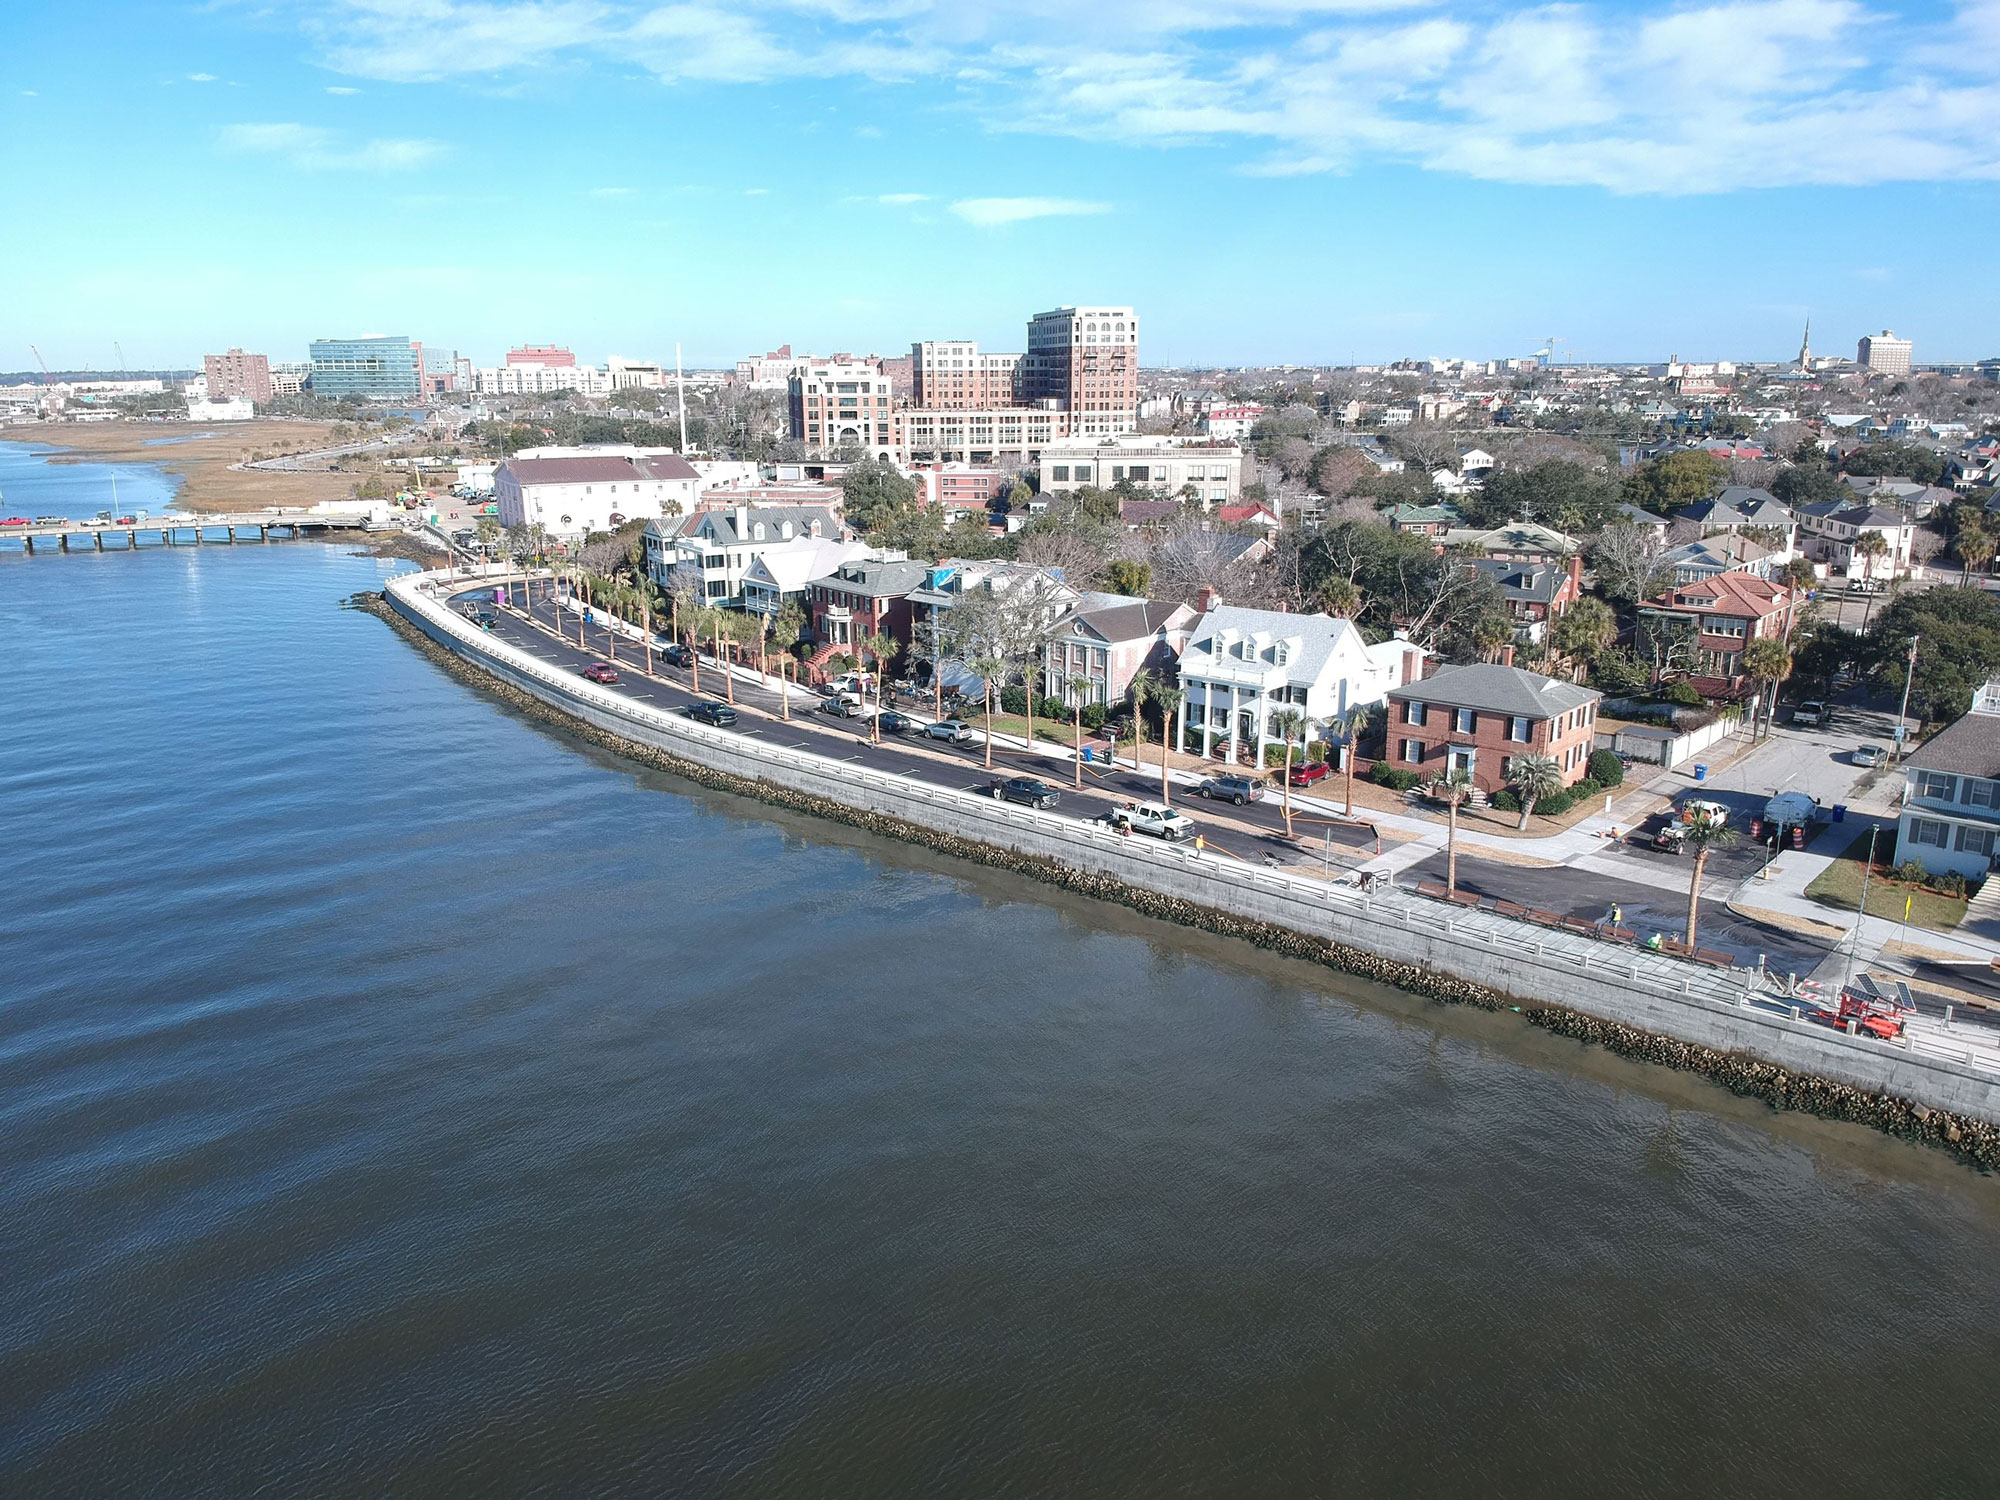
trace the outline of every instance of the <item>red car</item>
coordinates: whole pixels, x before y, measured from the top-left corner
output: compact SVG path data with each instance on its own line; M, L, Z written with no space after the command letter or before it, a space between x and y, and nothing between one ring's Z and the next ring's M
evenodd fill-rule
M615 684L620 680L617 670L606 662L596 662L582 669L582 674L586 679L603 684Z
M0 526L15 527L24 527L31 524L29 518L23 517L13 517L0 520Z
M1288 780L1292 786L1302 786L1309 785L1324 779L1330 775L1330 766L1323 762L1306 762L1293 765L1290 769Z
M122 525L138 525L137 517L128 515L123 517L118 518L115 524Z

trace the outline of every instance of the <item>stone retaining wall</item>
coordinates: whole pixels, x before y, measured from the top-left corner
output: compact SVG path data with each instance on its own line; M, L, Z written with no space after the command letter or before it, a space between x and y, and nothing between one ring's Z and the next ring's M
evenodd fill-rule
M1518 1010L1533 1024L1637 1058L1703 1074L1738 1093L1942 1146L1985 1167L2000 1164L2000 1096L1993 1078L1712 998L1665 992L1660 960L1609 947L1581 968L1573 956L1542 952L1533 935L1506 944L1482 943L1455 929L1454 914L1407 894L1372 902L1321 883L1222 871L1188 851L1102 834L1073 819L1057 819L892 777L775 750L753 739L621 709L614 696L522 669L439 606L404 598L394 589L360 600L450 669L518 707L640 761L702 784L1024 875L1076 892L1451 1003Z

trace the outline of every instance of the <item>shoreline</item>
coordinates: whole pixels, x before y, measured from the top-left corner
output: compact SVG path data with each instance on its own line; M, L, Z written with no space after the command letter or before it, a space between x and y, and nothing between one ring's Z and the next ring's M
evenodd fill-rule
M177 482L171 506L178 510L217 513L284 507L305 507L320 501L346 499L357 478L347 473L254 471L232 467L255 452L309 445L324 438L326 425L278 418L180 433L171 425L124 421L99 424L34 423L0 427L0 441L36 445L51 450L42 456L52 465L103 463L151 465ZM183 440L159 443L163 437Z
M1260 948L1389 986L1437 1002L1519 1013L1531 1025L1638 1060L1702 1076L1733 1094L1785 1109L1867 1126L1889 1136L1936 1147L1981 1170L2000 1168L2000 1125L1765 1061L1591 1015L1556 1003L1533 1000L1412 963L1137 886L1116 877L1078 869L1048 856L1016 852L895 817L711 767L592 724L503 679L437 641L399 611L382 591L370 591L348 602L377 616L451 675L530 715L620 756L710 788L1015 874L1184 927L1245 941Z

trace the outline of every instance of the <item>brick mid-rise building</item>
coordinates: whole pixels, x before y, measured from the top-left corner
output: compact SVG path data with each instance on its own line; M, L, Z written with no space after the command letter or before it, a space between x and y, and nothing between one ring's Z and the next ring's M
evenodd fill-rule
M260 403L271 401L274 394L272 376L268 357L262 354L248 353L239 348L232 348L224 354L212 354L204 356L204 373L207 381L208 399L213 402L244 399Z
M1028 350L1021 368L1021 398L1028 402L1051 401L1063 403L1071 414L1073 436L1110 435L1132 431L1138 402L1138 330L1136 312L1127 307L1066 307L1035 315L1028 324Z
M1466 770L1476 788L1490 796L1510 784L1514 759L1529 754L1549 756L1561 769L1565 785L1583 778L1594 742L1598 691L1506 665L1478 665L1445 667L1433 675L1390 692L1385 759L1395 769L1413 771L1427 780L1452 770Z

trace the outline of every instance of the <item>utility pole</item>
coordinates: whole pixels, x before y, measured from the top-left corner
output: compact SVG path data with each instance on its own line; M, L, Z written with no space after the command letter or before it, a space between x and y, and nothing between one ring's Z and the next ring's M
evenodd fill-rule
M1920 636L1912 635L1906 665L1906 682L1899 711L1898 722L1891 762L1892 769L1900 763L1906 741L1907 731L1906 719L1915 663Z
M1843 994L1851 982L1855 965L1861 926L1867 915L1867 902L1879 828L1871 829L1868 852L1860 901L1860 908L1856 919L1842 983Z

